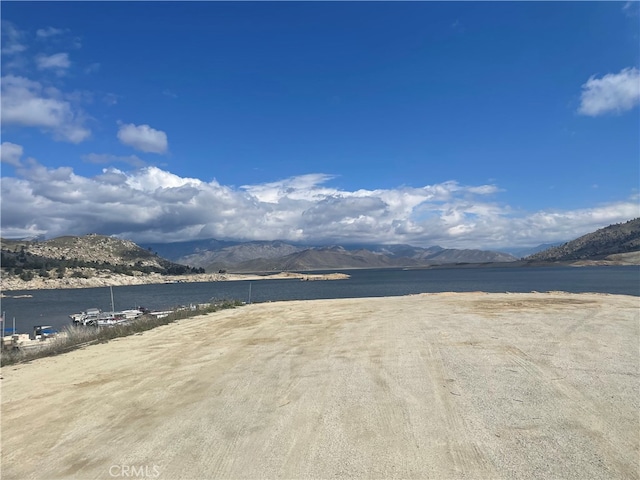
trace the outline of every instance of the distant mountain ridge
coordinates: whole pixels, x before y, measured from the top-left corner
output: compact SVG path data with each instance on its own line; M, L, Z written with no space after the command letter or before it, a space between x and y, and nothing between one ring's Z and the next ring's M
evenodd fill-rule
M426 254L416 253L413 257L384 254L365 249L353 250L348 250L342 247L306 249L284 257L252 260L235 265L233 270L237 272L270 271L293 270L293 271L350 268L378 268L401 267L415 267L456 263L472 263L507 262L515 260L515 257L499 253L476 250L451 250L443 249L433 254ZM214 270L217 265L210 265L209 269Z
M304 248L278 241L261 242L256 241L226 246L218 250L203 250L192 254L179 257L176 261L179 263L196 266L203 267L208 271L215 271L232 268L240 264L257 259L263 259L268 260L287 256L304 250Z
M640 251L640 217L624 223L611 225L600 229L563 244L526 257L527 261L543 261L548 262L590 260L600 260L612 255L623 254Z
M403 244L382 245L378 244L362 244L326 246L311 246L291 244L281 241L226 242L226 244L213 240L192 242L183 242L179 244L146 244L144 245L179 263L197 267L203 267L208 272L227 270L235 272L318 270L340 268L365 268L412 267L453 263L471 263L508 262L516 260L514 256L504 253L469 249L465 250L447 249L437 246L424 248Z
M546 243L531 247L508 248L503 250L506 253L513 255L518 258L524 258L545 250L558 246L562 245L562 242L557 242L555 243Z

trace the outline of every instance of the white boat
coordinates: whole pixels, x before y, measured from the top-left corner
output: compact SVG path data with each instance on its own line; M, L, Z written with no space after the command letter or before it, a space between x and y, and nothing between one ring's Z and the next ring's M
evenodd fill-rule
M131 309L115 312L103 312L96 308L91 308L83 312L69 315L69 316L75 324L85 326L106 326L124 323L131 321L143 315L144 311L140 309Z
M125 323L135 319L144 314L146 310L144 308L128 309L120 311L114 311L113 290L110 286L111 302L112 311L108 312L104 312L97 308L91 308L79 313L69 315L69 316L75 324L86 326L110 326Z
M127 319L122 317L118 317L110 315L106 315L96 320L95 325L99 327L110 327L130 323L131 319Z
M139 309L132 309L124 310L117 312L112 312L117 316L121 316L125 318L126 319L135 319L139 317L144 313L143 310Z
M55 337L59 334L58 330L54 329L51 325L40 325L34 326L33 335L35 340L43 341L47 339Z
M102 313L101 309L95 308L91 308L79 313L69 315L69 316L75 324L85 325L91 325L95 323Z

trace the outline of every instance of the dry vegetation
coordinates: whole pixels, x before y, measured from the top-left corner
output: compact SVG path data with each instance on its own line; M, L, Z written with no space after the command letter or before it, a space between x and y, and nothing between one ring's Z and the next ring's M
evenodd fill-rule
M128 323L103 328L80 326L70 326L65 329L60 336L46 341L38 348L6 350L2 351L0 365L5 366L36 359L60 354L93 344L106 342L115 338L124 337L142 332L183 319L206 314L229 308L234 308L244 303L234 300L225 300L210 305L198 306L193 309L177 309L165 317L159 318L152 315L145 315Z

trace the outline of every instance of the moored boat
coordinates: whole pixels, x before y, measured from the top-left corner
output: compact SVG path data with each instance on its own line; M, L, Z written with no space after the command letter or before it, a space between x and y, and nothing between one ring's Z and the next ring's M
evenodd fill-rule
M95 308L91 308L79 313L68 315L72 320L74 324L83 325L85 326L94 324L102 313L101 309Z
M75 325L88 326L110 326L129 322L136 319L144 314L148 312L148 310L142 307L134 309L130 309L119 311L104 312L97 308L92 308L82 312L74 314L70 314L69 316Z
M39 325L34 327L33 334L34 340L38 340L42 341L51 338L56 337L60 332L49 325Z

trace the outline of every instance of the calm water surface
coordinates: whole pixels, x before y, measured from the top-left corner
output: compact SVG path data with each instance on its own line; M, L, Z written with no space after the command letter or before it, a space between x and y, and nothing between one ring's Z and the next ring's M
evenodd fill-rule
M145 306L152 309L163 309L194 303L203 303L218 299L236 299L255 302L335 298L359 298L449 291L458 292L475 291L498 292L564 291L576 293L593 292L640 296L640 266L624 267L549 267L443 268L420 270L387 269L375 270L344 270L352 276L349 280L303 282L295 279L171 284L113 287L116 310ZM111 310L109 287L86 289L42 290L6 292L9 297L1 299L0 310L6 313L7 327L11 327L15 316L17 332L30 333L34 325L45 324L60 328L71 323L68 315L94 307L107 311ZM12 298L18 295L32 295L32 298Z

